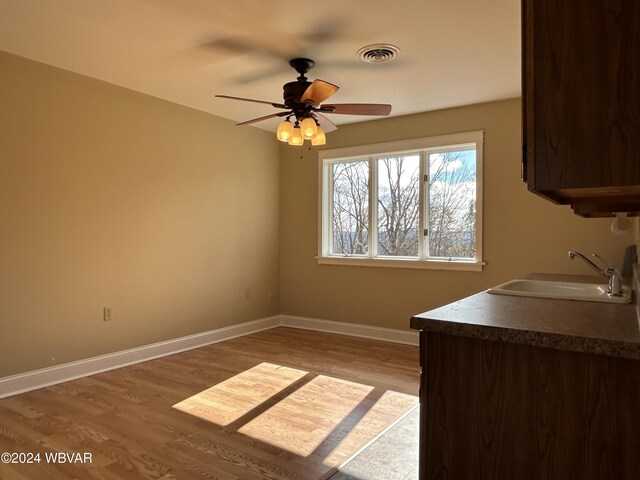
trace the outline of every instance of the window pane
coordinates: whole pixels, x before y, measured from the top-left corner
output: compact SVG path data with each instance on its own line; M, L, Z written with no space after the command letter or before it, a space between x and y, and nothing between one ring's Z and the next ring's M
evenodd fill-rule
M369 168L367 161L335 163L332 170L333 175L332 230L332 238L331 253L349 255L366 254L368 250L368 238L369 196L368 192Z
M429 233L428 237L429 251L429 256L434 257L457 258L475 258L476 250L476 154L475 150L456 151L429 153Z
M378 242L378 256L404 256L417 257L419 252L418 247L419 205L419 155L414 155L390 157L379 159L377 164L378 182L378 204L377 208Z

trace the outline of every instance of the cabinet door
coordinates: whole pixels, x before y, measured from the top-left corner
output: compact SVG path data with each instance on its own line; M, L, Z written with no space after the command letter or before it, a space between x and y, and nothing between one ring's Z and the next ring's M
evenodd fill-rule
M640 0L523 0L523 162L523 175L530 190L563 204L580 203L640 203Z
M627 480L640 479L640 360L636 360L565 351L429 332L423 368L425 372L421 408L421 480L489 479L494 480Z

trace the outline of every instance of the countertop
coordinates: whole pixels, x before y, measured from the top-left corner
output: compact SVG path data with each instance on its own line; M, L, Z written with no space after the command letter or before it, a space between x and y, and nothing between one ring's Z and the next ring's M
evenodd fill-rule
M625 304L615 304L568 300L533 298L491 294L484 291L439 308L411 317L411 328L448 334L582 352L640 359L640 326L635 303ZM531 279L602 283L600 277L552 274L531 274L524 277Z

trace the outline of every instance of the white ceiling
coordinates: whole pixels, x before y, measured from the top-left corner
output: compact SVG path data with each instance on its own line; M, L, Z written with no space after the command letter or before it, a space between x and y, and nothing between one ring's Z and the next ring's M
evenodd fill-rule
M341 86L330 103L390 103L394 116L520 96L520 0L324 0L320 1L262 0L0 0L0 50L66 69L233 120L242 121L280 111L267 105L213 98L216 93L281 103L283 83L295 80L297 74L288 64L288 59L302 56L316 60L316 67L307 74L310 80L319 78ZM400 48L398 59L388 64L365 64L355 54L361 47L374 43L390 43ZM363 116L329 115L337 125L371 119ZM276 119L254 125L275 130Z

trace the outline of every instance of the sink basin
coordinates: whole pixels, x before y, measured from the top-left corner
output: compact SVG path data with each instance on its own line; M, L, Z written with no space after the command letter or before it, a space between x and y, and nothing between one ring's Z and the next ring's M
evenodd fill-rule
M623 288L623 296L619 297L611 297L607 295L607 284L583 283L515 279L492 288L488 290L489 293L496 294L532 297L562 299L614 303L629 303L631 300L631 290L625 286Z

